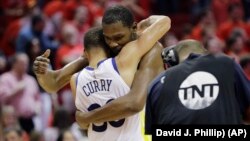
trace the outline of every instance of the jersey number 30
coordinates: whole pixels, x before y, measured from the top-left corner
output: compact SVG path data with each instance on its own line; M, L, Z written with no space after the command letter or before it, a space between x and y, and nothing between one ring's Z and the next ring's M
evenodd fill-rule
M92 130L98 132L104 132L107 128L107 122L105 122L101 125L98 125L98 126L94 124L92 124ZM109 121L108 123L112 126L117 128L122 126L124 124L125 120L125 118L117 121ZM95 103L93 104L92 104L88 107L88 111L90 111L98 108L101 107L99 104ZM107 101L106 104L112 101L113 100L115 99L111 99Z

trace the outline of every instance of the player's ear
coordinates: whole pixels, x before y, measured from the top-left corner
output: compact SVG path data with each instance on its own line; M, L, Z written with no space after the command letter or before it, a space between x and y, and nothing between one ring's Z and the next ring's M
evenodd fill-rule
M135 21L132 26L132 28L135 32L137 29L137 23Z
M89 55L87 51L86 52L86 48L84 51L84 55L89 61Z

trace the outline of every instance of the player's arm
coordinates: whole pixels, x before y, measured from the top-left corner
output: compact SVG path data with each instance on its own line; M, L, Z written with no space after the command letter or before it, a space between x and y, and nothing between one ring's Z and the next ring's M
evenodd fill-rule
M159 43L157 43L152 50L149 51L142 59L138 70L136 73L132 86L131 91L126 95L118 98L114 100L102 107L94 110L90 112L86 113L81 112L77 111L76 114L76 119L79 125L81 126L81 124L85 125L89 123L98 122L110 121L124 118L132 115L137 113L142 110L145 104L146 99L147 95L147 90L148 86L153 79L159 74L163 71L164 71L161 57L162 47Z
M126 68L124 69L133 67L137 68L137 65L141 59L141 57L145 55L164 34L169 30L171 26L171 22L170 18L166 16L163 16L153 15L139 23L142 25L146 25L147 26L145 30L143 30L142 34L134 41L130 42L127 44L125 46L121 51L116 58L118 65L118 67L124 67L120 69Z
M72 76L70 80L70 88L71 86L72 95L75 101L76 95L76 82L77 84L76 80L77 82L77 77L78 73L77 73L73 75Z
M86 58L82 57L80 57L74 61L68 64L61 69L57 70L49 70L48 66L49 66L50 61L48 58L50 54L50 51L48 50L42 55L37 57L33 65L33 70L36 75L37 79L39 83L43 88L46 91L50 93L54 93L57 92L57 91L68 83L70 79L73 74L79 71L84 67L88 65L88 62Z

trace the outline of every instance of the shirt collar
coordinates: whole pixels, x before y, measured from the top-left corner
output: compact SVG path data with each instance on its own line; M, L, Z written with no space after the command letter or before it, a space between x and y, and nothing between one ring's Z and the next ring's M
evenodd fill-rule
M190 53L186 60L191 60L197 58L201 56L201 54L191 53Z

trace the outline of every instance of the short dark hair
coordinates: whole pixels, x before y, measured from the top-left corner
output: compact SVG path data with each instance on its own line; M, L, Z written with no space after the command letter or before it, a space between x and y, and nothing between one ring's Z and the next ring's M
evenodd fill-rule
M92 28L85 34L84 39L84 48L87 50L89 50L94 47L103 47L104 49L108 49L108 47L106 43L105 42L103 34L103 31L101 27L94 27L96 28Z
M233 34L226 40L226 44L228 48L231 48L234 43L236 43L238 38L241 37L241 34Z
M250 63L250 54L246 56L245 56L240 59L240 64L242 68L245 68L247 65L248 64Z
M44 20L43 16L38 14L37 15L33 15L31 18L31 25L34 26L38 23L41 22L45 21Z
M131 27L132 26L134 22L134 18L132 13L126 8L122 6L113 6L115 7L111 7L105 11L102 21L103 24L110 24L115 23L121 21L123 25L127 27Z
M18 52L14 54L15 55L10 56L8 62L11 67L13 67L13 66L18 60L20 56L24 55L28 57L27 54L26 54L22 52Z

